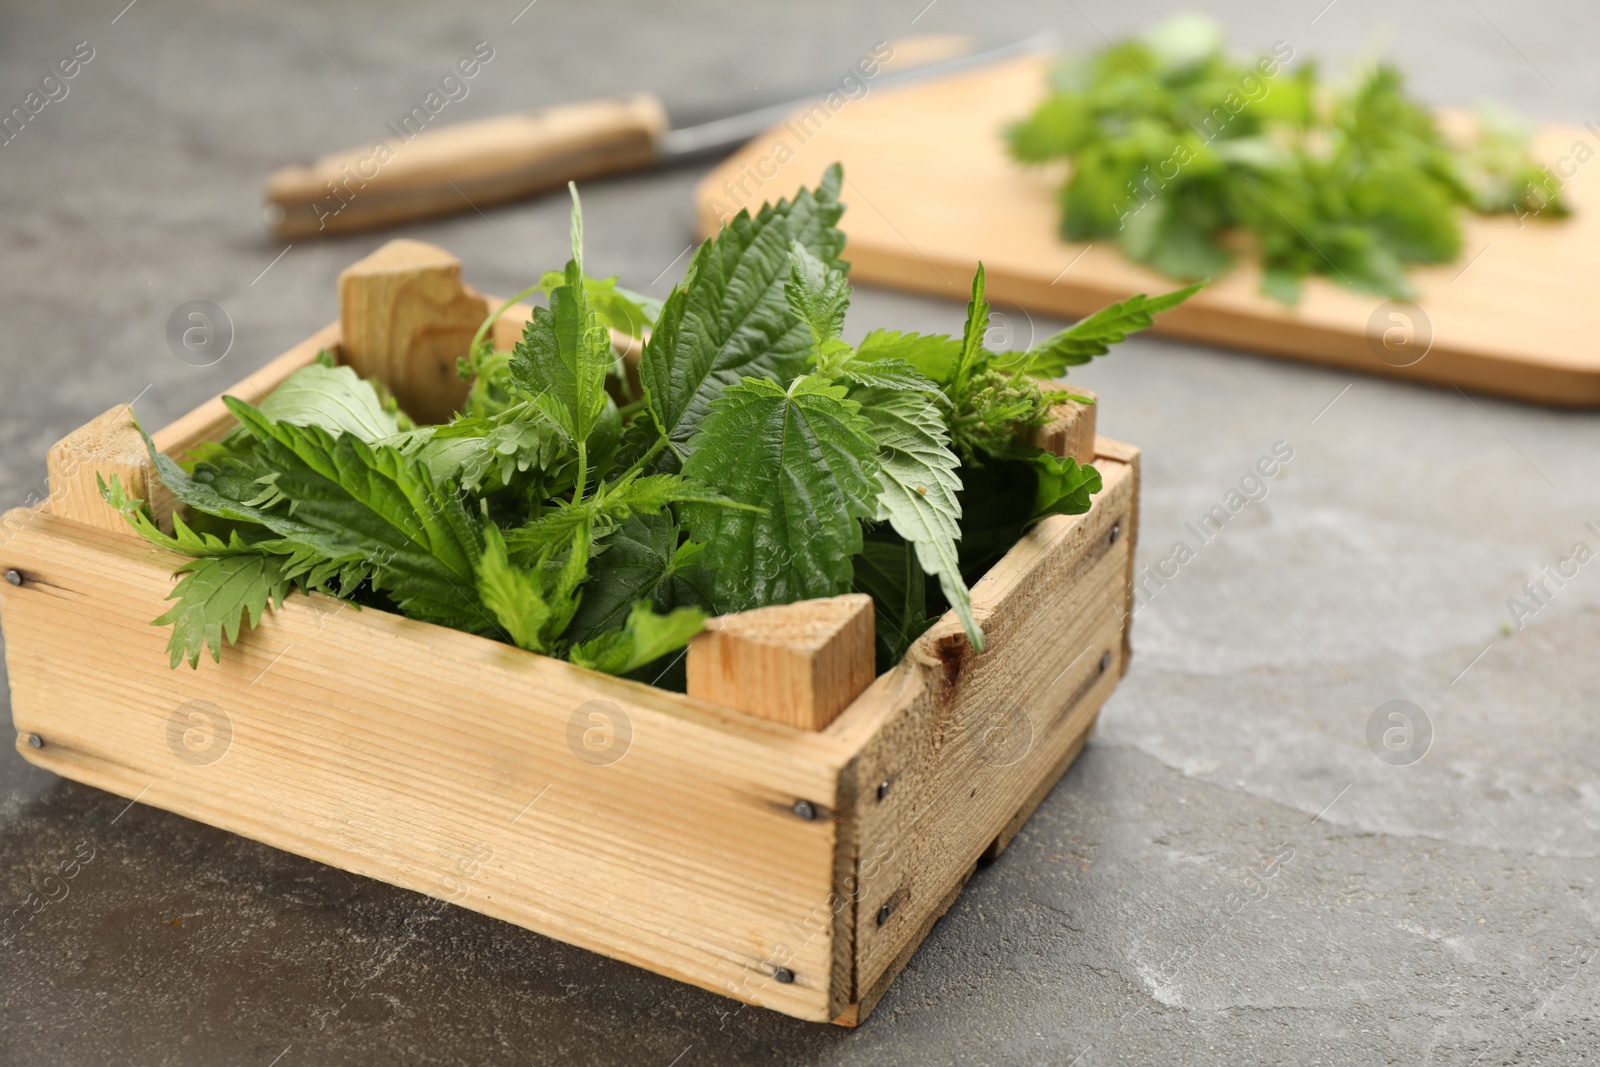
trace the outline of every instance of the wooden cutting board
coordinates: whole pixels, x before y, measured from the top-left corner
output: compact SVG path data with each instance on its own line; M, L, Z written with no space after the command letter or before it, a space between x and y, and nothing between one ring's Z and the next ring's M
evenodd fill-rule
M724 217L814 183L835 159L845 166L846 229L853 280L967 300L974 265L985 263L991 301L1071 319L1138 292L1165 292L1179 284L1127 261L1110 243L1068 244L1059 239L1054 191L1065 170L1024 169L1008 159L999 133L1004 125L1026 114L1043 94L1048 56L1023 57L931 83L879 90L791 121L748 144L711 173L696 189L701 234L712 235ZM1458 263L1413 270L1416 304L1396 304L1319 279L1308 279L1300 305L1290 308L1259 294L1259 271L1244 264L1185 305L1159 319L1156 330L1171 336L1570 407L1600 407L1600 160L1577 166L1563 189L1575 216L1558 222L1465 216L1464 254ZM1538 159L1555 167L1581 143L1600 154L1600 128L1545 127L1534 140Z

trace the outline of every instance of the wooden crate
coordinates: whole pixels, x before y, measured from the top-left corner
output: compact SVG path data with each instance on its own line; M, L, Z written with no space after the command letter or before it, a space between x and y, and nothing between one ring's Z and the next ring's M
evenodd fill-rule
M20 754L50 771L346 870L408 888L744 1001L804 1019L854 1025L865 1017L982 860L999 854L1080 750L1100 708L1126 669L1139 484L1137 449L1094 436L1093 408L1067 409L1041 440L1097 464L1105 483L1088 514L1042 521L972 589L988 650L974 654L953 614L939 621L892 671L873 679L870 605L854 596L722 617L691 646L688 696L602 675L483 638L314 595L293 595L215 662L169 670L160 615L180 558L141 540L98 496L95 475L119 474L134 493L161 494L123 408L110 411L51 450L51 499L6 513L0 531L0 610ZM459 265L435 248L396 241L341 278L342 317L228 391L253 402L328 347L366 373L386 375L408 405L451 404L449 368L487 304L459 281ZM232 420L214 399L154 435L159 447L175 455L226 431ZM496 326L502 345L521 332L518 314Z

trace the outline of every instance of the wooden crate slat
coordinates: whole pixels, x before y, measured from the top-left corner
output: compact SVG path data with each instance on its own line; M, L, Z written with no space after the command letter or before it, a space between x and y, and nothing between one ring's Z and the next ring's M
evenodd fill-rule
M836 725L841 739L867 737L852 768L857 856L856 987L863 1013L941 908L949 891L1039 797L1043 782L1065 768L1068 752L1080 746L1099 708L1120 678L1127 570L1133 539L1122 535L1136 493L1132 464L1101 461L1106 484L1090 514L1042 522L972 590L991 647L982 657L972 657L958 629L942 621L912 651L922 659L881 677ZM1013 763L1009 746L1022 720L1025 715L1029 739ZM888 782L883 800L876 800L876 786ZM885 904L891 910L881 926L876 919Z
M801 940L794 935L831 894L841 747L827 738L736 716L723 718L683 697L600 676L470 635L295 595L215 664L167 671L164 628L149 625L169 590L175 557L131 539L36 514L11 536L4 561L28 575L22 588L6 588L4 607L16 727L45 738L44 748L21 751L48 769L357 873L437 896L451 862L488 845L496 857L465 885L462 904L531 929L801 1017L825 1020L832 976L832 927ZM587 764L570 750L566 726L573 710L595 698L609 700L632 721L632 747L610 767ZM222 708L232 721L232 744L215 764L194 766L169 747L168 720L195 700ZM792 985L772 981L767 959L776 943L791 947ZM63 648L85 648L96 669L62 671ZM791 811L796 799L811 801L823 816L808 822Z

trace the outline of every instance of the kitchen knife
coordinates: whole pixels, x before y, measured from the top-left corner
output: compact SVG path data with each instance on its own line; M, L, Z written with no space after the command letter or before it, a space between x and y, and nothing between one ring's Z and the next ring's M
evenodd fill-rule
M266 187L266 219L276 237L288 240L359 231L501 203L583 179L687 161L729 151L755 137L806 105L826 99L829 89L724 117L673 126L661 101L649 92L574 103L430 129L325 157L308 166L289 166L271 174ZM943 76L1052 46L1052 35L1040 34L1011 43L862 79L868 90ZM897 43L895 58L905 61L904 53L948 55L954 46L949 37Z

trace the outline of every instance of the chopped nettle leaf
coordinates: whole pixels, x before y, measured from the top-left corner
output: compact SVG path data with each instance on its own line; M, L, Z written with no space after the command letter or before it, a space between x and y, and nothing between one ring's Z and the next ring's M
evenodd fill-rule
M1428 108L1404 95L1403 78L1393 66L1377 64L1345 86L1321 85L1314 64L1287 70L1296 50L1281 40L1254 61L1228 52L1219 28L1207 18L1189 15L1167 20L1140 39L1117 42L1095 54L1064 59L1053 79L1052 90L1031 115L1006 130L1012 156L1028 165L1070 161L1070 175L1059 193L1062 237L1070 241L1113 239L1130 258L1174 278L1211 279L1232 267L1236 245L1231 231L1247 232L1262 269L1262 292L1284 302L1296 302L1304 276L1322 275L1357 290L1395 297L1408 296L1407 265L1450 262L1461 254L1460 210L1558 218L1567 214L1556 178L1529 157L1527 131L1498 111L1483 112L1469 135L1447 137Z
M114 478L100 490L146 540L184 557L165 614L172 666L214 657L294 592L316 592L477 634L599 671L655 682L668 675L709 615L860 590L875 597L880 665L887 670L941 614L952 609L978 652L985 644L968 587L1037 520L1086 511L1101 482L1094 468L1042 452L1028 441L1069 393L1041 380L1103 353L1195 290L1117 303L1024 353L995 354L983 347L989 314L980 265L961 338L874 330L853 346L842 337L851 294L838 224L842 173L833 166L816 189L737 217L700 248L683 279L660 305L584 273L581 206L573 189L571 258L511 302L542 294L513 350L499 353L485 340L505 306L486 319L460 368L473 385L462 411L441 425L415 425L383 392L325 354L254 405L225 397L238 427L175 462L145 440L160 479L179 504L166 528ZM647 338L638 369L645 395L629 396L612 332Z

